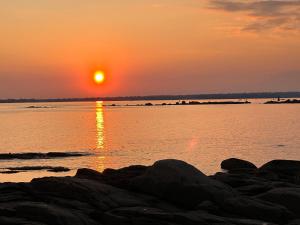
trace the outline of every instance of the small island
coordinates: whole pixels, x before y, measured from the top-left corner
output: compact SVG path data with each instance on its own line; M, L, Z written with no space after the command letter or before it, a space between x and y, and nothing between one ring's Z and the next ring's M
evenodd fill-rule
M54 177L36 178L28 183L0 183L0 224L13 225L19 224L46 225L151 225L218 225L222 224L231 225L274 225L278 224L298 225L300 220L300 178L300 161L284 160L273 160L259 167L250 162L240 159L233 158L222 161L221 167L224 171L211 176L206 175L196 168L186 162L174 159L160 160L149 166L136 165L118 169L105 169L102 173L89 169L79 169L74 177Z
M273 100L265 102L265 104L299 104L300 102L300 100L298 99L294 99L290 100L292 99L283 100L283 101L279 99L275 101Z
M181 100L183 101L178 101L175 103L162 103L156 104L149 102L142 104L126 104L125 106L177 106L181 105L185 106L190 105L236 105L247 104L251 104L251 102L247 100L243 101L208 101L204 102L196 101L191 101ZM103 105L105 106L109 106L113 107L118 106L123 106L125 105L121 105L111 104L109 105Z

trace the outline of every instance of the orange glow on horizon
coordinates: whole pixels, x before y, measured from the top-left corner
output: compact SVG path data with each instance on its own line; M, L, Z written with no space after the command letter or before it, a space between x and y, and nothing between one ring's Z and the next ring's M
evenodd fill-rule
M105 76L104 72L100 71L96 71L94 75L94 82L98 84L100 84L104 82L105 80Z

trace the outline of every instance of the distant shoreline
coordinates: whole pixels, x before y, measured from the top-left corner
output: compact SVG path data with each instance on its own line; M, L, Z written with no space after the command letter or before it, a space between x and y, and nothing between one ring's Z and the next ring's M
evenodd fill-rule
M274 98L300 98L300 92L259 92L255 93L238 93L204 94L180 95L162 95L140 96L130 96L108 97L98 97L76 98L60 98L40 99L36 98L16 99L0 99L0 103L28 103L51 102L79 102L102 101L137 101L160 100L188 100L192 99L196 100L215 99L251 99Z

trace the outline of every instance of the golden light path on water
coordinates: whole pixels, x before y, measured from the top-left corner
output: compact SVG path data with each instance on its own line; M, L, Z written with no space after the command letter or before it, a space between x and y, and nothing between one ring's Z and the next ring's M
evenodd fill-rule
M103 106L103 102L101 101L97 101L96 104L96 127L97 131L96 140L96 149L98 154L100 153L98 152L104 149L104 119ZM105 159L105 156L101 155L101 151L100 154L98 157L96 168L99 171L103 171L105 167L104 163Z

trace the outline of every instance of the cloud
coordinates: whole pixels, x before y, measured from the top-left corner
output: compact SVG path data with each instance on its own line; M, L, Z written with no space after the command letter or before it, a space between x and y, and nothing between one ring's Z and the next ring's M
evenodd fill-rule
M248 19L240 30L261 32L271 30L297 31L298 33L300 30L300 0L248 0L250 1L242 0L210 0L210 8L217 10L221 10L232 13L245 13Z

